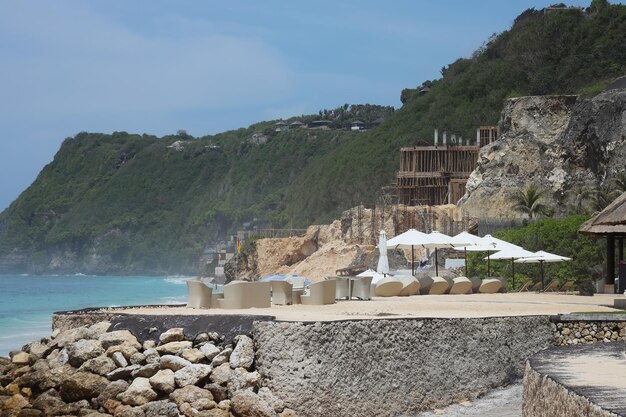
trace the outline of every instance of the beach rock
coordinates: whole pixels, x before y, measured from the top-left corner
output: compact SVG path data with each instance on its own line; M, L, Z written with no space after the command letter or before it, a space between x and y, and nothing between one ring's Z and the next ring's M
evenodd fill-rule
M0 403L1 409L10 410L21 410L22 408L29 407L30 405L27 399L20 394L14 394L6 400L1 404Z
M276 413L280 413L284 410L285 406L283 401L275 396L268 387L263 387L258 390L258 396L266 402L273 408Z
M231 369L229 363L225 363L215 368L214 368L210 376L210 381L218 385L226 385L230 378L231 373Z
M191 365L191 362L177 356L171 355L165 355L160 358L160 365L161 369L170 369L174 371L177 371L183 368Z
M215 401L219 403L228 399L228 389L224 386L214 383L213 383L205 385L205 389L209 390L213 396L214 400Z
M29 353L23 352L19 352L12 357L11 360L12 363L18 365L27 365L31 362L31 357Z
M279 417L298 417L296 412L295 411L291 409L285 408L279 415Z
M192 347L192 341L177 341L175 342L170 342L157 347L155 348L159 354L166 354L175 355L179 354L184 350Z
M80 417L112 417L112 415L110 414L101 413L95 410L91 410L85 409L80 411Z
M229 359L232 352L232 348L227 348L222 351L216 356L212 359L211 364L214 368L221 365L221 364L229 362Z
M205 357L204 353L198 349L192 348L190 349L184 349L180 355L183 358L191 362L192 363L198 363L202 361Z
M251 389L257 387L260 383L261 378L259 372L249 372L244 368L237 368L233 370L232 369L229 381L227 383L228 392L231 397L237 392L241 390L246 390Z
M131 346L132 346L137 350L141 348L142 346L134 335L130 331L126 330L118 330L101 334L98 338L104 349L108 349L112 346L120 345L126 343Z
M53 411L62 409L68 405L59 398L58 394L54 390L50 390L40 394L37 398L33 400L32 404L33 408L43 411L50 415L54 415Z
M47 358L47 360L51 367L59 367L63 366L68 363L69 359L68 353L66 348L64 348L59 351L53 350Z
M154 348L151 348L144 350L143 354L145 357L145 362L148 364L155 363L159 363L160 359L160 356L158 352Z
M42 343L38 341L30 343L27 347L27 351L38 358L45 358L49 352L53 351L52 350L47 344Z
M118 368L106 374L107 379L111 381L122 379L128 379L132 377L132 372L137 370L142 367L139 365L132 365L122 368Z
M146 417L142 407L132 407L128 405L119 405L115 410L114 417Z
M155 348L157 344L156 343L154 340L147 340L143 342L143 349L146 350Z
M203 344L211 340L208 333L204 332L202 332L197 335L193 341L194 346L198 346Z
M129 385L127 381L122 380L118 380L109 383L96 399L97 404L104 407L108 400L115 400L118 395L124 392L128 389ZM110 409L109 412L113 412Z
M203 411L198 415L201 417L231 417L232 415L229 411L217 408L209 410L205 411Z
M90 399L99 395L108 385L109 381L104 377L87 372L79 372L81 371L75 373L61 383L60 392L61 398L66 402L73 402L85 399Z
M128 366L128 362L122 353L118 351L119 352L114 352L111 356L111 358L115 364L119 367L124 367Z
M138 369L132 372L132 377L142 377L149 378L156 374L159 370L160 368L160 364L156 363L152 363L154 364L149 364L145 365Z
M237 368L241 367L245 368L249 370L253 364L254 358L254 345L252 339L244 335L240 335L234 338L236 344L235 348L230 356L229 360L231 368Z
M201 346L200 345L200 350L208 361L212 361L220 352L220 349L211 343L206 343Z
M194 385L198 384L202 382L208 377L211 372L212 368L210 365L200 364L192 364L175 372L175 380L177 386L182 387L189 385Z
M141 364L145 363L146 358L145 355L140 352L135 352L130 358L130 363L133 364Z
M157 393L153 389L148 379L139 377L134 380L125 392L119 394L117 398L125 404L133 406L140 406L154 400L158 397Z
M191 403L192 408L193 408L199 411L205 411L210 410L216 408L217 405L215 401L207 399L208 398L203 398L198 400Z
M174 373L171 369L164 369L157 372L157 373L148 379L153 388L158 391L167 394L171 393L176 387Z
M88 328L84 327L78 327L80 328L69 329L65 331L59 333L57 337L53 341L51 345L53 347L57 347L62 348L78 340L85 339L91 339L91 334Z
M166 344L171 342L182 341L186 340L184 333L184 328L171 328L166 331L159 336L159 340L161 344Z
M218 408L223 410L230 411L231 407L231 401L227 399L220 401L217 405Z
M145 417L177 417L179 416L177 405L167 400L157 401L151 402L143 406L143 410L145 414Z
M21 409L17 416L18 417L39 417L43 415L43 413L39 410L32 408L24 408L22 409Z
M70 343L67 348L69 364L78 369L85 361L98 357L105 352L101 344L96 340L78 340L78 341Z
M236 416L245 417L276 417L276 413L272 407L254 392L246 390L238 392L231 398L231 409Z
M107 332L111 325L111 322L107 321L102 321L89 326L88 331L90 335L90 338L97 339L103 334Z
M137 353L137 349L134 344L123 342L123 343L109 347L106 351L106 355L111 358L115 352L121 352L127 361L136 353Z
M190 404L201 399L205 398L210 400L214 400L213 399L211 392L207 390L198 387L194 385L189 385L182 388L177 389L169 395L169 399L175 403L180 408L181 404L186 403Z
M116 369L117 366L112 359L105 356L100 356L95 358L87 360L80 366L79 371L91 372L102 376L106 376L110 372Z

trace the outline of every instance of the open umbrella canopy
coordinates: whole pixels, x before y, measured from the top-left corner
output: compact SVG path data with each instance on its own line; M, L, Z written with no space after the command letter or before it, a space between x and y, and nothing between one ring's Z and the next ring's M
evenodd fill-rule
M517 246L515 247L510 247L499 251L492 255L490 255L490 259L499 260L511 260L512 274L512 285L515 289L515 267L514 260L534 255L534 253L526 250L521 247ZM488 257L484 258L488 260Z
M260 279L259 282L282 281L288 280L286 279L289 278L285 275L279 274L270 274L272 275L268 275Z
M568 261L572 260L570 258L558 255L543 251L538 251L530 256L515 260L516 263L539 263L543 262L550 263Z
M379 258L377 268L377 273L385 274L389 273L389 266L387 254L387 241L385 231L381 229L379 237L379 243L378 247L379 251Z
M495 245L497 251L498 250L503 250L509 248L523 249L522 247L503 240L501 239L496 238L488 234L482 238L491 244Z
M459 248L467 247L472 246L486 244L481 238L466 231L464 231L452 237L451 239L454 247Z
M387 243L388 249L389 247L398 248L411 248L416 246L423 247L424 244L430 243L430 239L426 233L420 232L414 229L411 229L407 231L388 240Z

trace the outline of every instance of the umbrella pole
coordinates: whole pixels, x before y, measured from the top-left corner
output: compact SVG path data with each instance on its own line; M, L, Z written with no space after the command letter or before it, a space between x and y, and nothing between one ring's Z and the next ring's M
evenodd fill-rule
M435 262L436 272L436 276L438 276L438 266L437 257L438 251L437 253L437 248L435 248Z
M465 271L466 277L468 277L469 279L468 268L467 255L467 251L466 247L464 247L464 251L465 265Z
M488 273L487 277L490 277L491 276L490 271L490 251L488 251L488 257L487 255L488 261Z
M515 290L515 277L514 262L514 258L511 258L512 266L512 289Z
M411 249L411 256L412 254L411 261L412 275L415 275L414 270L414 247L412 244Z
M543 293L544 287L544 262L542 261L540 261L541 269L541 278L542 286L541 284L542 291Z

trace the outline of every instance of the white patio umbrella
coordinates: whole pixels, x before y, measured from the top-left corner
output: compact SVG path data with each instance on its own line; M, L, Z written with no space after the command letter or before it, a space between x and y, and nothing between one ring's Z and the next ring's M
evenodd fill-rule
M388 248L411 248L411 272L414 276L414 246L425 247L422 245L430 243L429 235L418 231L414 229L411 229L403 233L388 240L387 245Z
M359 274L357 274L357 277L372 277L372 281L371 282L372 284L376 284L379 280L385 277L385 275L379 273L371 269L369 269Z
M534 253L526 250L521 247L516 248L512 247L510 248L504 249L491 255L491 259L498 260L511 260L512 270L512 283L514 289L515 287L515 275L514 260L527 257L535 255Z
M543 251L538 251L533 254L533 256L523 258L515 260L514 262L519 263L540 263L541 269L541 273L542 291L544 287L544 263L551 263L569 261L572 259Z
M468 271L467 266L468 265L467 258L467 248L473 246L483 246L487 244L483 239L466 231L464 231L452 237L453 246L455 247L455 250L462 250L458 248L460 248L464 251L465 267L465 274L468 275Z
M377 272L381 274L389 274L389 266L387 252L387 241L385 231L381 229L379 237L379 243L378 247L379 251L379 258L377 268Z
M467 252L487 252L488 254L487 258L488 262L488 275L490 275L490 253L499 250L495 242L487 240L487 239L472 235L466 232L461 232L466 234L459 240L465 240L472 239L472 245L462 247L455 248L455 250L464 250L466 259L466 267L467 265ZM466 272L467 275L467 269Z
M437 248L451 248L455 246L453 243L453 238L447 235L437 231L434 231L428 234L430 241L431 242L423 246L429 249L435 249L435 261L436 275L438 276Z

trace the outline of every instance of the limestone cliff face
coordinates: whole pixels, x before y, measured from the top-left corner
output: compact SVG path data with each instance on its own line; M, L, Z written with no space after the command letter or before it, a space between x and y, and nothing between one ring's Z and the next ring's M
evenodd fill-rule
M499 126L500 138L480 151L477 168L468 180L466 193L459 204L473 216L484 217L519 216L511 207L512 197L517 190L531 184L546 190L545 199L557 212L562 212L571 196L567 191L576 186L596 186L626 170L626 90L611 90L600 94L591 99L582 99L576 96L539 96L515 98L508 101L503 109Z

